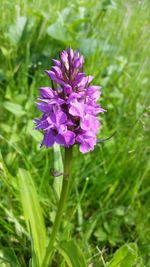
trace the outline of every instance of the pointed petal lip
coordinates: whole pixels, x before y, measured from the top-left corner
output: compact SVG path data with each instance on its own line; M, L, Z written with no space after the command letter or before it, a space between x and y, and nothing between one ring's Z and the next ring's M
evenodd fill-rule
M44 71L48 76L49 77L53 80L53 78L57 79L56 74L54 71L50 70L46 70ZM59 78L58 77L58 79L59 79Z
M78 90L89 87L90 82L94 79L94 76L85 76L77 86Z
M54 105L58 104L61 105L65 103L65 100L64 100L60 98L54 97L50 99L44 99L39 97L36 99L42 102L40 102L35 102L37 106L38 104L43 102L44 103L51 105L56 104Z
M80 142L79 149L82 154L85 154L92 150L93 152L94 149L94 145L92 148L88 148L87 150L86 146L87 147L85 144L81 143Z
M49 133L45 133L44 136L43 140L40 147L44 146L44 144L47 148L53 146L55 142L55 138L51 132L47 132ZM50 141L50 137L51 135L51 139Z
M41 89L45 89L46 91L46 89L54 91L53 90L51 87L46 86L42 86L38 89L40 90Z
M72 48L70 47L66 49L67 52L71 58L71 60L72 60L74 56L74 52Z
M80 135L76 138L78 145L79 143L79 148L80 152L82 152L84 154L92 150L94 150L94 146L96 145L96 140L91 137L90 137L86 139L84 135L82 135L84 136Z
M61 79L56 76L56 73L50 70L45 70L45 72L48 76L48 78L49 76L51 80L59 84L63 85L64 83Z
M80 118L82 118L84 115L84 105L79 103L76 99L70 106L69 109L69 114L76 117L76 116Z
M54 71L54 72L57 76L58 78L62 78L62 72L60 68L61 67L56 66L52 66L51 70Z
M75 59L74 64L73 62L74 68L78 68L77 69L82 67L83 63L82 58L78 57L80 58Z
M56 137L56 143L60 145L65 146L65 141L62 135L58 134Z
M50 77L51 70L44 70L44 74L45 72L47 76ZM54 74L53 71L52 74Z
M58 84L62 85L63 86L70 86L70 87L72 86L66 83L60 78L58 78L54 72L50 70L45 70L45 73L49 76L47 77L51 77L49 78Z
M90 89L93 90L101 90L103 88L100 86L95 85L91 85L89 86L85 89L90 90Z
M40 89L40 97L38 98L42 97L40 98L46 99L50 99L54 97L56 93L52 88L48 87L40 87L39 91Z
M106 112L108 111L100 107L100 112L103 112L101 113Z
M36 102L34 103L38 106L37 107L41 112L46 113L50 111L51 105L50 105L46 103L47 104L40 102Z
M79 51L77 49L74 53L74 60L76 60L79 56Z
M61 60L64 64L67 63L68 59L68 54L66 50L63 50L60 54L60 58Z
M95 77L90 75L88 76L87 77L87 83L89 84Z
M58 133L57 137L56 138L56 142L57 142L65 146L66 147L68 147L74 144L75 142L75 135L76 137L75 133L71 132L73 131L67 130L64 134L62 133Z
M52 60L55 65L56 66L61 67L61 62L59 60L53 59Z
M85 74L81 72L82 73L78 73L74 79L73 78L72 85L74 86L78 85L81 81L82 83L82 79L85 78Z

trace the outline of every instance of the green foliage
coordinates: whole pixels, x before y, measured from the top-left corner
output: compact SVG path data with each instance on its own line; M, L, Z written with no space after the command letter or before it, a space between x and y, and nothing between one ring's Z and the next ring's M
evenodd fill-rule
M5 109L6 109L12 113L16 116L20 117L24 115L25 115L25 111L23 109L21 105L14 103L6 101L5 103L4 101L4 105Z
M62 255L67 263L69 267L85 267L87 266L86 263L84 256L80 249L80 248L74 241L70 241L66 242L65 241L61 243L58 248L59 251Z
M23 208L24 216L30 235L32 246L32 258L33 262L32 267L36 267L40 266L41 263L45 252L46 244L46 231L42 214L42 211L39 203L38 198L34 184L29 172L24 170L25 169L19 169L18 177L19 183L19 188L21 197L21 201Z
M7 255L17 259L22 267L36 264L31 257L31 243L32 245L32 255L38 254L39 259L44 249L44 240L39 244L39 231L45 237L45 230L40 208L38 202L42 206L47 232L50 233L56 210L56 205L61 189L61 176L52 177L52 168L57 173L62 173L62 161L58 147L48 150L39 148L42 138L42 133L34 130L33 118L41 116L34 104L40 86L52 86L43 71L51 67L51 58L57 58L59 52L69 46L76 48L85 55L85 73L95 76L94 83L102 86L101 104L108 112L100 116L101 128L98 139L106 138L116 131L115 136L105 143L99 143L93 152L83 156L76 146L74 150L74 162L72 170L72 179L70 183L70 195L66 211L57 240L56 247L61 241L66 240L67 252L70 256L73 245L69 246L67 242L72 235L81 248L88 263L96 267L104 266L104 262L114 262L115 252L121 247L121 255L128 255L128 261L137 253L136 246L138 247L138 257L136 267L150 266L150 228L149 224L150 216L150 201L149 197L150 187L149 177L150 173L149 151L150 137L149 133L150 129L150 99L149 80L150 66L149 62L150 52L149 40L150 32L150 6L148 0L138 1L77 0L37 1L18 1L2 0L0 7L0 103L0 147L1 151L0 164L0 194L1 198L0 213L0 227L1 251L8 251ZM21 185L23 206L25 210L25 216L28 227L26 228L18 192L18 184ZM67 266L61 256L56 254L52 266ZM127 244L132 242L136 245L130 246L135 253L129 253ZM103 260L96 247L103 251ZM16 179L19 167L22 174ZM5 266L10 266L10 262L1 263ZM32 205L26 205L33 198ZM36 192L38 188L38 197Z
M9 29L8 36L11 42L15 44L16 45L18 44L22 37L25 27L25 26L27 22L27 18L22 16L21 16L17 18L15 25L10 25Z
M8 248L4 248L0 250L0 266L3 267L21 267L20 263L18 261L17 256L16 256L14 251L13 250L13 249Z
M128 267L135 266L135 265L137 262L138 253L137 252L137 248L136 244L132 243L129 243L124 245L116 251L116 252L113 258L109 264L108 263L108 267Z
M55 39L63 42L64 43L69 43L67 42L71 41L71 39L66 30L64 26L58 21L57 22L48 27L47 30L48 35Z

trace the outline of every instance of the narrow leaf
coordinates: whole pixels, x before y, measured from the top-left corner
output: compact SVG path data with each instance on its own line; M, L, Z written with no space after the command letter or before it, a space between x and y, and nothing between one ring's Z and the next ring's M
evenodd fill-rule
M4 103L4 108L6 109L15 115L15 116L20 117L24 115L25 114L27 113L22 109L22 106L16 103L12 103L12 102L7 101L5 102Z
M24 30L25 26L27 22L27 18L22 16L20 17L18 17L16 23L17 24L12 25L9 27L8 36L12 43L17 44L20 40Z
M29 172L23 169L19 169L18 180L19 178L19 187L21 196L21 200L23 208L24 216L28 229L32 238L31 237L32 243L33 241L32 247L34 247L34 251L38 262L41 263L42 261L43 256L45 252L46 242L46 231L42 214L42 212L35 187L34 183L31 176Z
M75 241L70 241L66 242L62 242L59 247L58 249L61 255L63 256L69 267L87 267L87 265L83 254L79 247Z
M138 255L137 247L135 243L129 243L124 245L116 251L113 258L108 265L108 267L130 267L135 265L137 261Z
M51 37L59 41L63 41L61 42L66 43L70 41L71 41L71 37L67 31L64 25L59 22L61 21L57 21L57 22L51 25L47 28L47 34Z
M6 248L2 248L0 251L0 266L3 267L9 267L7 266L16 267L21 267L21 266L14 251L12 250L14 249Z

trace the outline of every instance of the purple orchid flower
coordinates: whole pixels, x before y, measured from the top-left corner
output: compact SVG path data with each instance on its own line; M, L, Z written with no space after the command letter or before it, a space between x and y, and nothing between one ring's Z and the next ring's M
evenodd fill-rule
M91 81L93 80L93 76L86 76L83 72L84 57L79 55L78 51L73 51L70 47L66 50L61 52L60 56L60 60L53 59L54 66L52 66L51 70L45 70L46 73L53 83L53 88L45 87L40 88L40 95L38 98L37 107L43 114L41 118L35 120L37 130L40 129L44 132L44 137L41 146L51 147L56 143L64 146L69 147L75 144L79 144L79 148L82 153L86 153L91 150L93 150L97 142L97 134L100 127L100 123L97 117L97 114L105 111L96 102L100 95L100 86L91 85Z

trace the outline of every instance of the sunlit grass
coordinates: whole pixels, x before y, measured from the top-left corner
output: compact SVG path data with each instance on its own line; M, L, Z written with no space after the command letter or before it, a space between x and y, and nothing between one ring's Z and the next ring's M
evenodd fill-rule
M67 217L72 220L65 220L61 230L60 241L73 234L78 240L87 258L92 260L94 266L103 266L96 247L105 248L104 258L108 261L116 249L126 242L136 242L139 249L139 254L149 267L150 236L149 232L150 202L149 198L150 184L148 179L150 172L149 156L150 152L149 122L150 114L150 99L149 80L150 66L149 62L150 54L149 38L150 34L150 10L149 1L94 1L2 1L0 23L0 93L1 109L0 139L2 155L0 169L1 178L0 183L1 204L0 209L0 234L2 246L12 248L21 260L23 267L30 259L30 241L27 236L19 196L17 178L18 168L28 169L36 184L46 223L49 227L49 221L53 222L55 205L50 186L54 182L50 171L53 166L53 151L39 148L42 135L33 131L33 118L37 116L34 102L38 94L38 88L42 85L51 85L43 71L51 65L50 59L57 55L60 50L69 46L79 49L85 56L85 72L95 74L95 84L99 84L103 87L102 106L108 110L101 119L101 131L98 139L106 138L116 131L115 135L111 140L97 146L94 152L90 153L83 157L76 148L74 156L73 179L72 179L70 199L67 210Z

